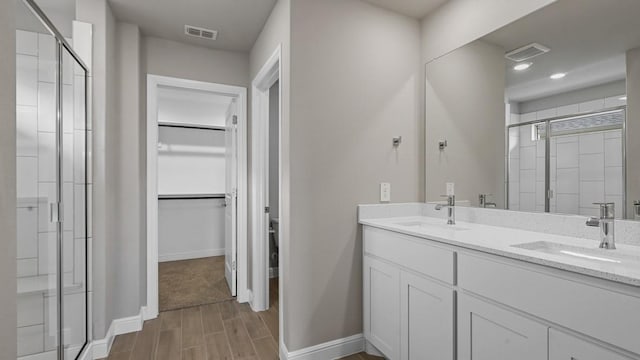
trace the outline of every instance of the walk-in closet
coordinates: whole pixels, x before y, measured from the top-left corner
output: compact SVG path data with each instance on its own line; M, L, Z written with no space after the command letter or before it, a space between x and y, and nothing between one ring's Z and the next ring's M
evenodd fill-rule
M234 98L209 92L182 88L160 87L158 91L158 134L157 155L159 311L167 311L232 299L232 294L225 278L225 232L226 188L228 160L226 154L226 120L233 115Z

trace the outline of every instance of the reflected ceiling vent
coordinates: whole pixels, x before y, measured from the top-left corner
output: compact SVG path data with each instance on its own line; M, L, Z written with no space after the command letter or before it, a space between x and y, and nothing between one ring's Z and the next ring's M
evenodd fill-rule
M505 54L506 58L516 62L520 62L522 61L531 59L538 56L546 53L550 51L550 49L540 44L536 43L532 43L530 44L511 51Z
M191 36L205 39L210 40L215 40L217 39L218 31L203 28L195 27L196 26L185 25L185 34Z

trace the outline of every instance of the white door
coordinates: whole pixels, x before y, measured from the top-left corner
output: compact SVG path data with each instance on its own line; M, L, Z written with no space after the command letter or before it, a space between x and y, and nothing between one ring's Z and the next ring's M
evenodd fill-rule
M225 127L225 161L226 165L225 172L225 202L226 206L225 211L225 276L232 296L237 296L237 275L236 266L237 248L237 126L236 101L234 98L227 111Z

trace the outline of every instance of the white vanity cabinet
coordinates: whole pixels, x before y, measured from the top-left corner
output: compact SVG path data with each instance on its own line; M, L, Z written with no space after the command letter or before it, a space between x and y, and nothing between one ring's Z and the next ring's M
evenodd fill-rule
M390 360L454 360L454 313L455 295L452 286L454 275L454 252L440 247L433 246L423 240L369 227L364 229L364 337Z
M399 359L400 345L400 270L395 267L381 261L365 256L364 261L364 319L365 337L379 350L391 359Z
M450 288L420 276L405 272L401 272L400 311L400 336L401 342L400 347L402 360L445 360L454 359L454 291Z
M511 359L528 360L547 360L547 339L548 327L500 307L491 304L466 294L460 294L457 308L458 318L458 360L507 360ZM570 357L564 360L572 360Z
M549 329L549 360L632 360L632 358L624 356L605 348L554 329Z
M391 360L640 360L640 291L638 287L587 276L576 272L543 266L505 256L483 252L370 226L363 227L364 270L364 338Z

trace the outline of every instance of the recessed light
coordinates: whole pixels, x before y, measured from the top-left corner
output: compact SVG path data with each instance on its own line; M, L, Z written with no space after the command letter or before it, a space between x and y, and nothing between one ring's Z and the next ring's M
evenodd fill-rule
M532 64L531 62L526 62L524 63L519 63L517 64L512 68L516 71L523 71L529 68Z
M566 73L557 73L550 76L550 78L554 80L556 80L564 78L566 75Z
M627 99L627 96L623 96L619 98L619 100L624 101L628 100Z

